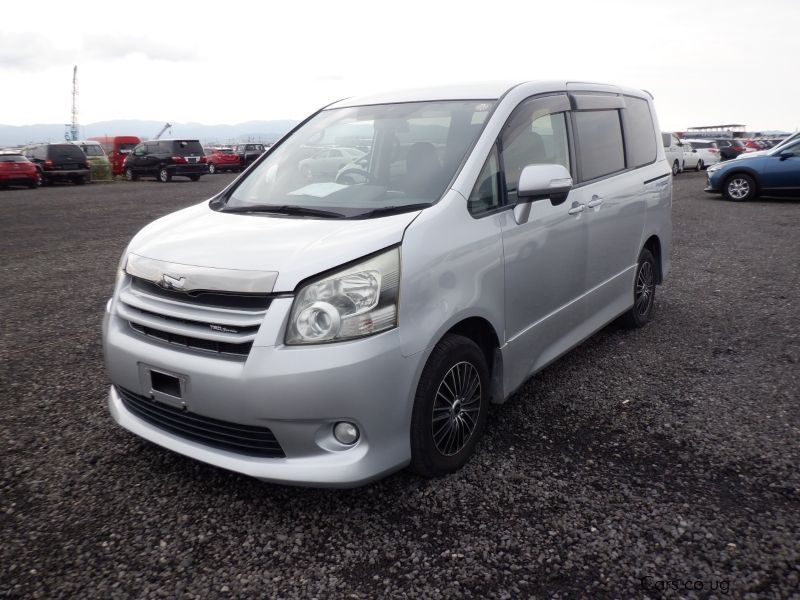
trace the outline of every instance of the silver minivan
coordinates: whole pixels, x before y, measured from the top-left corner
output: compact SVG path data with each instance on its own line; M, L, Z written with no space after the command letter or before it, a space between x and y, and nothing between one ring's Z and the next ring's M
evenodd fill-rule
M618 86L558 81L456 86L337 101L306 119L214 198L154 221L135 236L121 258L114 294L107 306L103 330L110 412L119 426L164 447L207 463L272 482L326 486L358 486L406 466L426 477L454 472L470 458L483 431L489 403L502 403L531 376L613 320L638 328L653 318L655 290L670 270L672 182L650 94Z

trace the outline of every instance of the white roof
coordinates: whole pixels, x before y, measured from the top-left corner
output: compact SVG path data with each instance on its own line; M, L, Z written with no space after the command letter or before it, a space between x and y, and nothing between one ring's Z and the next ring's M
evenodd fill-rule
M515 87L529 95L545 92L596 91L631 94L642 97L651 96L647 92L637 89L599 83L577 82L566 80L547 81L535 80L530 81L519 80L515 81L500 81L457 84L387 92L372 95L342 99L327 108L334 108L408 102L447 100L496 100Z
M333 104L328 108L337 108L351 106L358 106L406 102L444 100L493 100L498 98L511 88L522 82L491 82L447 85L405 90L385 92L372 95L343 99Z

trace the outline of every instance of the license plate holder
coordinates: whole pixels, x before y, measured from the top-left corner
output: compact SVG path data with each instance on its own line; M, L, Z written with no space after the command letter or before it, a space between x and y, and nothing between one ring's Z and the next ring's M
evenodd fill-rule
M188 409L188 401L189 381L187 376L164 369L140 364L140 382L144 395L164 404L183 409Z

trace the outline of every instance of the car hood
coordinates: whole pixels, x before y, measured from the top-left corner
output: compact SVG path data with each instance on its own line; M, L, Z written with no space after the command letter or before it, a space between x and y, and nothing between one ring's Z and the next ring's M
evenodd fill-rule
M741 153L735 157L736 160L758 156L763 156L767 154L769 150L758 150L760 151L744 152Z
M229 270L272 272L278 274L273 292L290 292L304 279L401 242L405 229L421 211L416 211L372 219L357 220L301 218L267 214L239 214L223 213L213 210L204 202L161 218L142 229L129 244L128 251L142 257L171 263Z

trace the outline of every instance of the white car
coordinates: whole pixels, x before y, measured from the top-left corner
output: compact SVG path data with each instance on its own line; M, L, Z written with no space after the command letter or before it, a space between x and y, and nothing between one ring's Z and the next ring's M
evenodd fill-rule
M686 168L696 168L696 170L700 170L717 163L720 162L720 153L716 143L712 140L694 139L687 139L683 141ZM692 162L695 158L687 159L687 156L696 157L697 163L696 165ZM687 151L687 146L691 149Z
M331 148L321 147L314 155L299 162L299 168L301 173L305 178L310 180L316 177L336 175L344 166L363 156L364 152L354 148L338 147Z
M662 140L667 161L670 166L673 176L684 170L684 155L682 143L678 137L674 133L662 132Z

